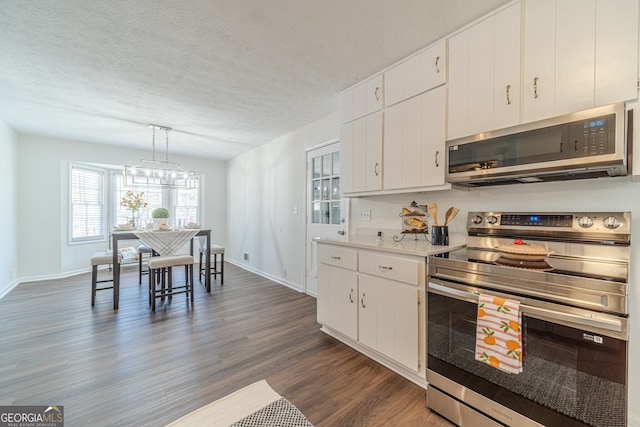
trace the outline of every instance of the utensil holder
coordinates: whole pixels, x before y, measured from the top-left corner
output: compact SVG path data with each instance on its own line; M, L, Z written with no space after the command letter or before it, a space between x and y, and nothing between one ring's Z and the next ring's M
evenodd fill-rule
M432 228L432 237L431 241L432 245L449 245L449 239L448 226L437 226L433 225Z

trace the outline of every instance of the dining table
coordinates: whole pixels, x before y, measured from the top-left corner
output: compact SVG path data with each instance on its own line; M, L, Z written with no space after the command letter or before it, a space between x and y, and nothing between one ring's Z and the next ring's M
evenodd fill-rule
M114 301L114 309L118 309L120 278L120 264L118 260L119 253L118 248L119 241L126 240L139 240L152 249L160 255L174 255L178 253L185 244L190 243L190 254L194 256L194 248L193 241L195 237L204 237L206 241L206 248L211 247L211 230L202 228L194 229L189 229L188 228L175 230L113 230L112 235L113 273ZM211 259L210 250L205 251L205 271L210 271L211 265ZM211 291L211 275L205 274L205 286L208 293Z

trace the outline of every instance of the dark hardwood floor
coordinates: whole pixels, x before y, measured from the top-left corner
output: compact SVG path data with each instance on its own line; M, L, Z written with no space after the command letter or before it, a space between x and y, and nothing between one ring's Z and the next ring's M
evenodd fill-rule
M320 331L316 318L316 300L228 263L225 267L225 285L213 282L211 295L206 293L203 286L197 284L193 308L180 294L170 304L159 305L155 314L148 308L145 275L142 287L137 284L137 268L123 267L119 311L112 310L112 291L98 292L95 308L90 305L90 273L70 278L21 284L0 300L0 405L64 405L66 426L160 426L258 380L266 379L273 389L297 406L315 426L452 426L448 422L426 409L424 390Z

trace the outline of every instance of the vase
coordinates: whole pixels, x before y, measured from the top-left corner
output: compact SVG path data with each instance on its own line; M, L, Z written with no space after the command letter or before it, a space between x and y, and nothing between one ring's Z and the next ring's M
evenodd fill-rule
M163 225L163 224L168 226L169 222L169 219L167 218L153 218L153 229L160 229L161 225Z

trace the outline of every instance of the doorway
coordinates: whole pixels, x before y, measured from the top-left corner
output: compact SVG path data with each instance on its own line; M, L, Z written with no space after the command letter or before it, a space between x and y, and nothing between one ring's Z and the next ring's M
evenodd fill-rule
M307 171L306 188L306 262L305 293L315 296L317 295L317 245L313 239L324 238L338 240L345 240L348 234L349 203L347 199L343 198L340 189L340 174L341 170L340 153L340 141L333 141L326 144L309 149L306 154Z

